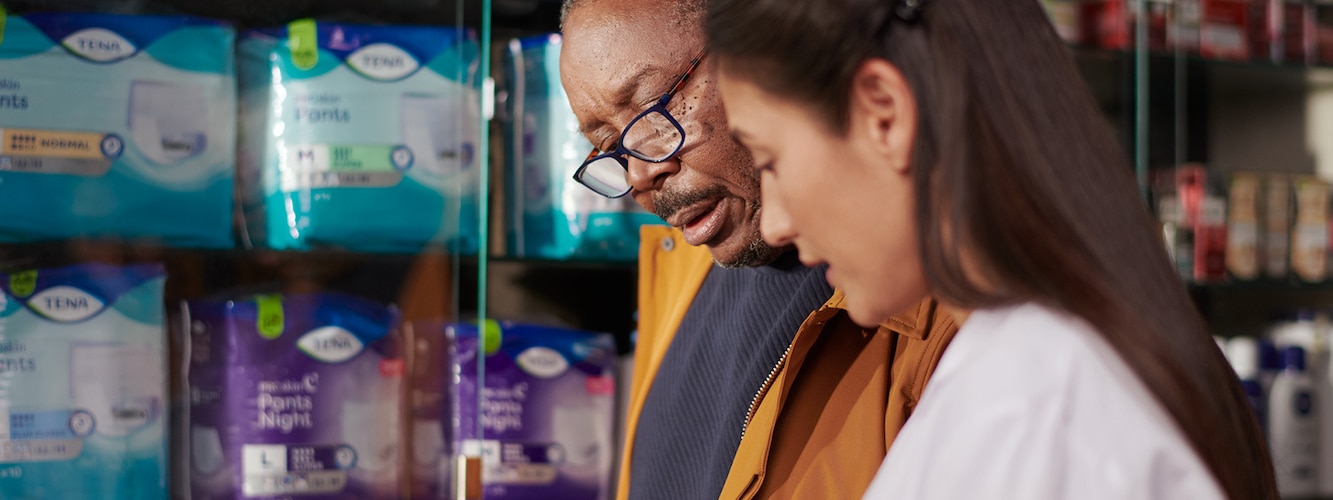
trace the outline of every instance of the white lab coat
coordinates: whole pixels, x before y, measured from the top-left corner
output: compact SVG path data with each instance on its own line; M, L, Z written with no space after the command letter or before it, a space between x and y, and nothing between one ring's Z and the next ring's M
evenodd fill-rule
M1221 489L1171 418L1109 344L1081 319L1035 303L973 312L945 352L917 408L896 439L864 499L1080 499L1224 499Z

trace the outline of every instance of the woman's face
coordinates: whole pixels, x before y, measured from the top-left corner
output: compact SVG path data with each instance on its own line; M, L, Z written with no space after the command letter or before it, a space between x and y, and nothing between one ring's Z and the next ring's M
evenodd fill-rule
M796 244L805 265L829 264L828 282L846 293L846 307L852 319L863 326L874 326L916 304L928 293L917 248L913 192L908 162L915 126L915 104L898 71L884 62L863 79L864 65L854 84L849 131L844 137L832 132L802 105L767 92L739 76L724 71L719 82L731 129L738 139L751 149L761 176L761 232L770 245Z

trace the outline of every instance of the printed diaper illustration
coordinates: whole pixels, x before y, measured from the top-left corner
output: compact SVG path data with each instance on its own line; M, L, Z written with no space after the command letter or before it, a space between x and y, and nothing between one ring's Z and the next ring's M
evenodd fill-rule
M632 260L638 257L639 227L646 224L664 224L659 217L643 210L630 196L612 199L601 196L573 180L573 175L593 147L582 135L559 78L559 55L562 38L557 34L511 40L504 55L508 96L504 132L509 252L515 256L557 259Z
M194 500L258 498L344 499L397 498L400 491L400 458L403 433L399 415L404 367L396 326L397 314L393 309L353 297L334 294L262 296L226 301L191 301L188 310L192 351L189 363L190 404L189 433L190 485Z
M477 44L471 31L435 27L369 26L301 20L283 28L248 31L239 39L241 119L240 176L248 245L288 250L327 246L363 251L414 252L427 245L447 245L456 252L475 252L477 244L477 197L480 169L476 153L480 132L480 103L475 85Z
M232 223L236 139L234 29L222 22L186 17L73 14L7 15L0 40L0 242L24 242L82 237L114 237L152 240L179 246L226 248L234 245Z
M91 264L64 268L0 273L0 378L5 382L0 385L0 498L87 498L158 499L166 497L166 363L163 300L164 272L160 265L107 266Z
M129 124L135 144L144 155L154 162L163 165L170 165L203 153L206 149L210 115L208 101L207 89L196 86L147 81L136 81L132 84L130 97Z
M478 338L476 324L455 326L458 383L457 396L459 445L465 454L481 454L483 466L486 499L607 499L610 494L608 489L614 452L613 447L616 349L610 335L527 325L489 323L485 337L486 352L484 382L478 409L477 352Z

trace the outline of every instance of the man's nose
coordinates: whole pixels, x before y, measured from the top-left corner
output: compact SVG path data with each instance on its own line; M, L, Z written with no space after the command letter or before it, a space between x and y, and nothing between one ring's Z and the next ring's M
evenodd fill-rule
M679 172L680 166L679 160L674 157L662 162L649 162L627 155L628 164L627 173L627 179L630 185L635 191L644 192L657 191L661 189L667 178Z

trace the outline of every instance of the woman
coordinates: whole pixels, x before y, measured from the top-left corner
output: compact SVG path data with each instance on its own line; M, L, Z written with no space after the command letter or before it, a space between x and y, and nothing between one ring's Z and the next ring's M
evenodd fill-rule
M936 296L963 323L917 408L885 460L866 498L1277 498L1268 452L1239 385L1169 265L1155 225L1143 206L1121 152L1037 0L712 0L707 28L733 133L752 150L763 179L762 231L771 244L796 243L806 264L828 262L830 282L846 292L849 315L861 325L875 324L927 295Z

